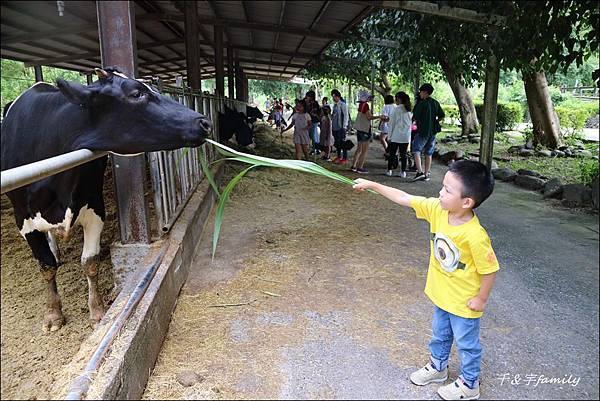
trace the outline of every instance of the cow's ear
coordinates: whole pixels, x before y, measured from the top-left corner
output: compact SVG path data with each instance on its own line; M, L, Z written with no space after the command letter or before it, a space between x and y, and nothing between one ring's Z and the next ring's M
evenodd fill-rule
M93 92L88 88L76 82L68 81L58 78L57 81L57 87L61 92L71 103L84 106L88 106Z

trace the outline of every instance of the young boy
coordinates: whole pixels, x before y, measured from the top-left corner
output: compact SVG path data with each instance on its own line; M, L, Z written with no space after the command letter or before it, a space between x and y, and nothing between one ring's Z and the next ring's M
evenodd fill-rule
M363 179L356 179L353 188L360 191L370 189L401 205L412 207L418 218L427 220L430 224L431 251L425 293L434 304L432 327L433 334L429 344L432 360L421 369L411 374L410 379L413 384L421 386L446 381L448 377L448 360L453 340L456 341L461 362L461 374L457 380L438 389L438 393L444 400L479 399L479 381L481 354L482 350L479 337L480 320L491 290L499 266L489 238L473 210L492 194L494 183L493 178L484 165L478 162L462 160L453 163L446 174L438 198L427 198L410 195L403 191Z

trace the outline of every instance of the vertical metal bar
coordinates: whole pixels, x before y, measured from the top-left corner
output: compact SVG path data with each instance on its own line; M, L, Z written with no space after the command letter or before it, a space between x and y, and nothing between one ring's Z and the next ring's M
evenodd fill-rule
M87 85L91 85L93 83L93 79L92 74L86 74L86 81Z
M233 54L233 50L231 47L227 48L227 65L228 87L228 96L230 99L234 99L235 88L234 87L234 71Z
M243 76L242 78L243 73L239 60L235 60L235 82L236 94L235 98L238 100L242 101L243 99Z
M159 152L159 162L161 170L162 194L164 207L164 211L165 221L169 221L171 204L169 180L167 168L166 157L167 152Z
M246 74L243 74L243 97L242 101L243 101L247 103L249 100L249 96L248 79Z
M186 55L187 77L189 87L195 92L200 90L201 83L201 79L199 63L200 59L200 49L198 39L198 9L196 1L188 1L183 2L184 8L184 25L185 33Z
M494 140L494 135L496 127L499 78L499 64L497 59L493 54L488 57L486 68L486 77L484 95L484 109L482 133L480 147L480 153L479 160L489 169L491 168Z
M114 155L113 173L116 191L121 237L122 243L150 243L150 233L148 207L144 194L145 163L145 156L126 157ZM116 66L121 69L123 73L131 77L135 77L137 72L137 56L135 32L135 13L133 1L100 1L96 3L97 10L102 66Z
M155 211L157 215L158 225L157 229L159 234L161 233L161 228L165 222L161 193L162 193L160 171L157 152L151 152L147 155L149 156L151 176L152 178L153 196L155 207Z
M218 25L214 25L214 52L215 56L216 84L216 91L218 97L224 97L224 77L223 54L223 25L216 24Z
M35 82L43 82L43 78L42 67L41 65L36 65L34 66Z

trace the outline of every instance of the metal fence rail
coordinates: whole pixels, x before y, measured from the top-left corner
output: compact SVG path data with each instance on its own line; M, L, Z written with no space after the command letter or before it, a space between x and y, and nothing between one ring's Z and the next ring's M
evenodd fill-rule
M64 171L104 156L109 152L96 152L85 149L75 151L25 165L6 170L0 173L1 189L1 194L11 191L15 189L32 183L39 180Z
M168 232L195 189L202 179L203 175L200 165L200 152L205 152L207 161L211 163L215 158L215 152L212 146L206 144L201 147L181 149L171 151L149 152L148 156L159 235L163 235ZM187 89L171 86L161 88L161 93L189 107L192 101L194 102L194 109L208 117L213 122L213 136L217 139L219 134L218 113L224 110L224 105L237 110L246 112L246 103L231 99L196 93L190 93Z

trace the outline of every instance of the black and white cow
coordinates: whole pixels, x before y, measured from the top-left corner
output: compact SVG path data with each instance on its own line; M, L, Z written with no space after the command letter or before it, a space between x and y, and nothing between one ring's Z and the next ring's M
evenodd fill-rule
M264 119L264 115L263 114L257 107L253 107L248 105L246 105L246 111L247 119L249 123L254 124L257 120L258 119Z
M128 78L117 70L110 69L95 69L99 79L91 85L85 86L59 79L56 86L39 82L24 92L6 109L1 131L1 169L5 170L79 149L101 150L124 154L134 154L142 152L174 149L202 144L211 128L209 120L204 116L160 94L149 86L137 80ZM47 283L47 309L44 317L43 328L54 332L64 324L55 278L59 262L59 252L55 236L59 234L67 237L75 224L83 226L84 241L81 263L88 282L90 319L93 325L104 315L104 306L97 287L97 259L100 249L100 237L105 218L105 209L102 192L107 156L6 193L14 208L15 220L21 234L27 241L40 266L42 274Z
M220 140L228 141L234 134L237 142L240 146L249 146L253 141L253 129L248 124L243 113L239 113L232 109L224 105L224 113L220 112L218 117L219 121L219 128Z

